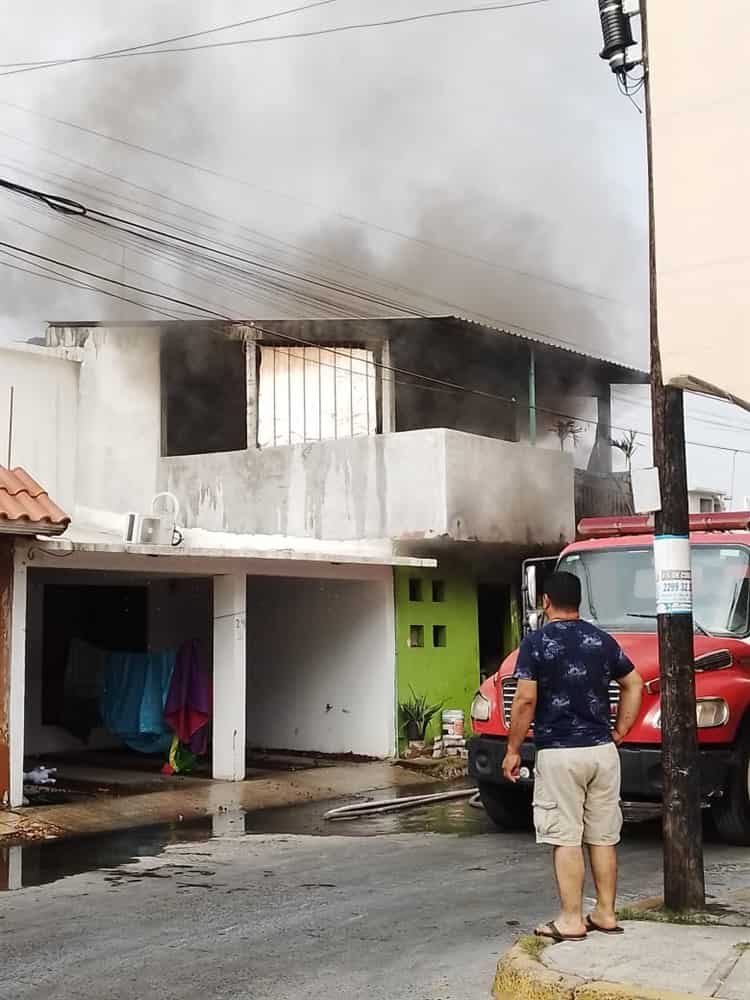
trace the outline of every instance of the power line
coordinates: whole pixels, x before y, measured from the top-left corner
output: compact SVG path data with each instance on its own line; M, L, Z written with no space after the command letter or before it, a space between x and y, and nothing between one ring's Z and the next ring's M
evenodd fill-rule
M750 432L750 425L739 425L726 421L716 420L706 416L688 414L685 415L687 419L713 426L722 428L732 430L738 433L746 432ZM618 400L625 405L645 409L651 410L651 404L642 400L629 399L619 394L613 394L613 398ZM691 393L692 396L701 396L697 393Z
M625 300L551 277L497 262L484 257L457 249L380 224L349 213L343 213L298 196L268 188L243 178L224 173L215 169L183 159L95 129L48 114L15 102L0 99L0 105L38 117L42 119L122 146L246 188L258 190L271 196L324 211L350 225L364 228L444 254L489 268L496 271L514 274L531 281L537 281L565 291L602 301L612 303L624 308L632 308L632 304Z
M0 68L14 70L19 73L77 63L101 60L139 52L156 46L169 44L227 31L271 20L339 2L342 0L314 0L314 2L244 20L137 45L124 47L81 57L0 64ZM12 72L0 75L14 75Z
M535 6L550 3L554 0L511 0L511 2L472 7L455 8L450 10L435 11L389 19L343 25L277 35L272 35L170 48L153 48L158 42L93 56L79 57L9 69L0 76L9 76L77 63L190 52L211 49L260 44L290 40L298 40L340 33L394 26L440 18Z
M119 231L122 226L131 226L141 230L142 239L160 243L156 236L217 254L226 258L261 268L333 291L375 304L399 310L418 319L424 315L409 305L325 279L318 279L296 274L278 266L242 257L234 253L199 243L193 238L185 238L94 209L90 209L80 202L58 195L31 188L0 178L0 186L14 193L28 197L71 219L88 219ZM551 336L529 328L512 327L519 336L540 340L543 345L563 347L578 353L583 353L579 344L558 336ZM492 326L498 326L498 320L480 313L472 314ZM448 302L452 310L457 308ZM500 324L505 329L508 325ZM622 363L611 361L616 365Z
M166 311L159 308L118 294L78 280L66 278L49 268L45 268L41 265L35 265L41 271L35 271L16 265L11 264L4 260L0 260L0 264L17 271L21 271L31 275L49 280L55 280L59 283L69 286L98 292L112 298L132 304L158 315L162 315L174 320L178 318L175 314ZM6 254L14 259L19 260L23 259L11 254ZM43 271L49 273L39 273Z
M157 298L204 313L222 321L239 323L246 322L190 302L104 276L0 240L0 246L55 265L143 294ZM505 397L398 367L372 361L373 366L381 370L422 380L449 392L462 392L487 398L506 404L519 405L515 397ZM318 343L290 335L277 330L272 330L251 321L249 325L270 337L310 347L321 347ZM599 421L543 407L536 407L536 411L550 416L568 419L595 427L599 426ZM735 454L750 454L750 450L687 440L687 445ZM326 345L325 349L328 353L348 357L335 349ZM611 424L611 429L625 431L630 429ZM638 432L647 438L653 438L651 432ZM95 291L109 293L94 286L88 286ZM152 309L151 305L135 302L142 307ZM423 388L410 383L399 382L415 388Z
M16 245L0 241L0 247L23 254L35 260L39 260L142 294L162 299L173 304L196 310L224 322L242 322L237 318L191 302L183 299L167 295L99 274ZM462 391L470 394L492 399L506 403L516 404L514 397L506 397L461 385L406 369L377 362L372 362L379 368L395 373L421 379L425 381L453 391ZM250 324L272 337L277 337L307 346L321 346L314 342L267 329L257 324ZM325 348L329 353L336 354L335 348Z

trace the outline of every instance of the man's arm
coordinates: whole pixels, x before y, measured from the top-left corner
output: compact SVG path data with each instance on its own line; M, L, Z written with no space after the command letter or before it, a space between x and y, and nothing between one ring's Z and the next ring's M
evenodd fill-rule
M644 683L632 662L616 641L612 639L613 647L611 665L611 675L620 687L620 698L613 736L614 743L619 746L623 741L637 720L642 701Z
M644 683L638 671L633 668L629 673L617 679L620 689L620 698L613 737L615 743L619 745L626 737L638 718L642 702Z
M506 779L515 783L519 780L521 763L520 748L527 735L534 717L537 701L537 681L523 679L518 681L518 687L512 704L511 715L511 723L506 754L503 764L503 774Z

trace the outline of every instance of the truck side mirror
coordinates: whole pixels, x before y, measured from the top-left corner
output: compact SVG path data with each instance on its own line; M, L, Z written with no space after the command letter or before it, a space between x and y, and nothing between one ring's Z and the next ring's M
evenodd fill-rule
M526 585L528 604L529 608L533 610L537 605L537 590L536 567L534 564L526 566Z

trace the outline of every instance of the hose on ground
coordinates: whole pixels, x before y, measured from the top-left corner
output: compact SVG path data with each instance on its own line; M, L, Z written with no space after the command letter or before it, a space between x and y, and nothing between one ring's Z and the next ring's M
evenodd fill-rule
M370 802L351 804L333 809L324 814L324 820L331 821L337 821L355 819L371 815L398 811L423 805L461 798L469 798L472 805L477 796L473 787L445 792L412 796L394 799L387 799Z

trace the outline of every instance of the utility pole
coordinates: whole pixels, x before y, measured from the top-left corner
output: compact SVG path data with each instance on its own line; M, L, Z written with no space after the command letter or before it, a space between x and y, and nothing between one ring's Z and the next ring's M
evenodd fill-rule
M658 642L659 646L662 754L664 894L665 906L674 912L703 909L705 902L699 757L697 737L692 594L683 391L663 384L659 341L656 254L657 236L653 164L653 146L648 47L648 0L640 0L647 141L649 216L649 271L651 384L654 463L659 473L662 509L655 514L654 560L656 569ZM600 0L599 6L605 37L605 51L615 73L628 74L626 47L617 52L617 31L621 43L632 44L629 25L624 19L621 0ZM609 52L615 54L617 66L607 54L607 30L611 33Z

